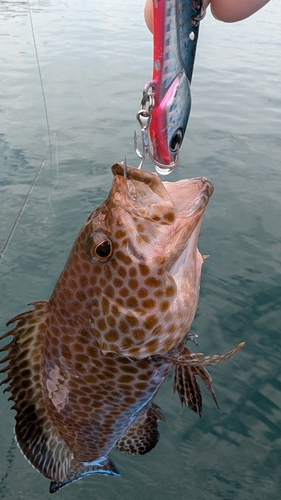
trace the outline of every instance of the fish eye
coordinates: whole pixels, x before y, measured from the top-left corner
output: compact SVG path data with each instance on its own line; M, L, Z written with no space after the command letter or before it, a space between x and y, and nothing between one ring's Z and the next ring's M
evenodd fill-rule
M110 241L106 240L102 242L95 248L95 252L98 258L107 258L111 255L112 249L112 245Z
M102 230L98 230L91 234L88 239L86 243L86 252L89 258L94 261L104 262L108 260L112 255L113 247L112 243L108 236Z

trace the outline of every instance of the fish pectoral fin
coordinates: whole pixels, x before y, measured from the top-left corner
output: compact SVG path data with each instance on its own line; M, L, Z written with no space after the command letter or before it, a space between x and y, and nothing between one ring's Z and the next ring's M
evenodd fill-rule
M229 359L245 345L245 342L241 342L231 350L225 354L223 355L215 355L203 356L199 353L192 354L192 360L190 359L186 362L188 363L197 366L197 367L212 366L222 363ZM190 357L191 352L188 357L190 358Z
M214 391L212 385L212 380L211 376L205 367L198 366L196 369L198 375L201 379L205 385L211 395L213 400L218 408L219 410L219 405Z
M118 469L117 469L109 456L106 456L101 459L91 462L78 462L74 459L72 460L71 467L68 474L63 481L59 482L51 481L49 489L50 493L55 493L63 487L71 483L79 480L88 475L93 474L100 474L109 475L120 476Z
M133 422L117 442L115 447L121 452L127 454L134 455L138 454L143 455L152 450L156 445L159 440L160 436L158 429L157 420L165 421L165 418L161 412L159 407L154 403L151 403L138 414Z
M187 406L201 417L202 413L202 397L200 387L197 380L197 376L201 378L211 395L218 408L219 408L218 402L212 386L212 379L205 367L197 366L176 365L175 367L173 387L174 392L178 392L181 403Z
M182 347L179 357L175 358L169 356L167 357L170 361L174 362L175 368L173 387L174 392L178 392L181 403L184 404L201 416L202 412L202 399L200 387L197 381L197 377L201 378L211 395L218 408L219 408L218 402L212 386L212 379L205 366L209 366L216 365L225 361L234 355L244 344L243 341L233 349L224 355L220 355L202 356L200 353L194 354L185 346Z
M181 403L186 405L192 410L201 416L202 412L202 399L200 387L197 381L196 377L197 373L197 369L193 367L186 366L180 365L176 365L174 373L173 391L178 393Z
M193 353L188 349L184 346L182 346L180 353L177 357L175 357L169 354L165 355L155 355L154 358L155 361L160 361L171 362L176 366L178 365L192 367L196 367L213 366L221 363L229 359L245 345L245 342L241 342L235 347L224 355L211 355L205 356L201 353Z
M16 422L15 429L16 441L23 454L33 467L43 474L47 478L58 481L62 481L69 471L71 459L71 451L53 427L44 402L41 385L41 362L40 345L46 326L46 319L48 315L49 305L47 301L33 302L34 309L13 318L8 324L9 325L13 322L17 323L14 329L3 335L0 340L13 336L12 341L0 349L0 352L8 351L8 355L0 361L0 363L8 363L0 371L6 374L6 379L0 383L9 385L4 390L11 393L10 399L14 402L12 407L16 412L15 418Z

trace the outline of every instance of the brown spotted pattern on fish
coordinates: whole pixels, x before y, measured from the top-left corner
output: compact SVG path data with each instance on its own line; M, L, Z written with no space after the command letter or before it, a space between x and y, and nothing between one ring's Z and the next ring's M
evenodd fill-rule
M76 280L66 270L61 277L61 286L56 287L51 303L58 305L55 315L60 314L62 303L72 297L72 288L78 295L76 301L77 311L83 296L92 297L92 312L91 317L92 331L104 353L113 352L142 359L154 354L164 354L180 342L185 336L193 320L197 308L202 260L196 245L200 227L200 221L213 188L207 179L196 179L163 185L157 175L136 169L128 168L128 178L124 178L122 166L118 164L113 167L114 178L112 190L108 199L88 221L73 249L72 262L77 271ZM183 253L190 239L190 251L186 252L188 263L179 270L177 266L178 255ZM101 268L101 258L95 253L100 244L107 245L109 257L102 257L104 264ZM173 201L168 194L170 190L177 196ZM188 195L190 191L190 206Z
M90 474L98 473L119 475L108 454L115 445L119 451L132 454L147 452L155 446L159 437L156 421L165 419L153 399L169 372L175 367L174 390L178 391L181 401L201 415L201 395L197 377L201 378L213 395L210 376L204 367L227 359L234 351L224 356L203 358L194 355L184 346L189 328L196 312L199 293L201 268L203 260L197 248L197 241L202 217L213 188L207 179L201 178L163 184L157 175L129 167L125 171L121 163L112 167L114 176L112 187L107 200L90 215L78 235L49 301L34 302L34 309L13 318L8 324L17 323L13 330L3 335L2 339L12 336L11 342L0 350L9 352L1 362L7 364L1 371L6 374L6 390L10 392L16 414L16 439L24 455L34 467L51 480L50 492L54 492L63 486Z
M110 353L104 357L90 333L87 329L72 327L71 333L75 341L71 350L66 349L64 343L59 350L55 348L57 331L48 328L49 302L34 302L34 310L18 316L9 322L17 321L17 327L8 334L13 336L13 341L4 349L9 349L9 356L1 361L9 361L8 377L4 382L10 385L6 388L12 393L13 407L16 411L16 439L23 453L33 466L57 484L65 483L67 476L73 475L73 460L77 469L83 470L83 463L97 462L108 453L118 439L126 430L133 415L147 414L146 405L154 395L173 365L169 362L140 360L136 361ZM119 473L107 458L96 464L93 472ZM63 338L69 333L66 328ZM43 333L48 334L42 339Z

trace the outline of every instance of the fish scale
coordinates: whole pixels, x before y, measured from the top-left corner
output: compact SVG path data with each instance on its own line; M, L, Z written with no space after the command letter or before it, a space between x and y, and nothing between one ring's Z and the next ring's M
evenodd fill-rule
M202 405L200 389L196 377L201 378L216 401L212 388L212 381L205 367L228 359L241 345L223 356L199 357L191 353L185 346L188 331L196 311L199 293L202 258L197 247L201 219L213 189L210 181L204 178L185 180L174 183L162 183L156 174L117 164L112 167L114 178L108 199L90 215L78 235L49 301L32 302L33 309L10 320L8 326L15 322L14 329L4 334L1 339L12 336L12 341L0 349L9 353L1 362L5 365L1 372L6 374L6 391L10 392L16 421L15 432L18 445L26 458L38 471L51 480L50 489L51 494L70 483L90 474L120 475L108 454L115 445L120 452L131 454L145 454L157 444L159 437L157 421L165 419L153 399L170 371L175 368L174 388L179 394L181 402L200 414Z

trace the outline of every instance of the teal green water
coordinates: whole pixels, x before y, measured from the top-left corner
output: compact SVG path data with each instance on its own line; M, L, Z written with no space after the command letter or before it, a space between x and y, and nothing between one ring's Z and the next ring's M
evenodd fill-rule
M281 436L280 431L281 382L280 365L281 284L280 163L281 154L280 29L281 15L276 2L271 3L250 19L234 25L223 25L208 15L202 23L192 87L193 104L187 134L181 152L181 163L168 180L205 175L215 184L215 191L204 217L200 239L200 251L211 256L204 262L199 309L192 328L199 336L199 349L205 353L223 353L241 341L247 342L242 351L223 365L210 369L220 407L219 411L203 387L203 415L201 419L180 404L172 392L172 379L168 379L158 395L157 401L166 417L167 424L160 423L161 439L156 448L145 457L129 457L113 452L112 457L122 474L121 478L89 477L61 491L57 496L63 499L99 498L103 500L160 499L225 500L280 499ZM53 169L47 161L0 266L0 314L1 332L5 332L5 322L18 313L26 310L28 302L49 297L75 236L86 217L105 197L111 185L110 165L126 156L129 164L138 165L133 150L133 132L143 86L151 77L151 38L142 21L143 1L117 1L33 0L31 5L52 136L57 133L53 146ZM46 123L30 24L26 2L8 1L0 3L0 248L4 241L48 148ZM6 395L0 394L0 498L42 500L49 497L48 482L27 463L13 442L13 415Z

